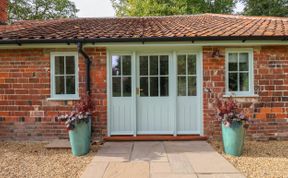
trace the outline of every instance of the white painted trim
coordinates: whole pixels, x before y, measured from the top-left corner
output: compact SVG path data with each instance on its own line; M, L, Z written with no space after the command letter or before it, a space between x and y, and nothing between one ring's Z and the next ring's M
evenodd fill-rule
M134 115L133 123L134 121L133 126L134 126L133 131L133 136L137 136L137 93L136 91L138 86L137 85L137 73L136 75L137 67L137 61L136 52L133 52L132 57L132 72L131 70L132 77L131 75L132 79L132 86L131 91L132 89L133 109L133 117Z
M177 136L177 55L176 51L173 51L172 58L172 63L171 61L173 69L171 72L170 72L172 84L171 84L172 86L169 91L174 95L172 95L173 99L173 107L175 108L174 111L174 116L173 114L174 122L174 134L172 135Z
M199 131L178 131L177 134L180 135L185 135L194 134L198 134L201 132ZM202 135L201 133L200 135Z
M253 48L226 48L225 51L225 95L229 96L233 95L234 96L242 96L240 97L249 96L253 96L255 95L254 88L254 53ZM232 92L228 91L229 87L228 76L229 71L228 67L229 61L228 62L229 57L229 53L239 53L244 52L248 53L249 67L249 91L239 92Z
M174 131L138 131L137 133L138 135L141 134L139 135L144 134L150 135L148 134L153 135L155 134L156 135L160 134L158 135L164 134L162 135L166 134L169 135L173 135L174 133Z
M279 45L288 45L288 41L276 40L247 40L244 42L240 40L239 41L235 40L231 41L226 40L224 41L194 41L194 43L191 42L193 41L188 41L166 42L145 42L144 44L141 42L117 42L97 43L93 44L91 43L87 43L84 47L110 47L117 46L130 47L157 46L191 46L189 47L196 46L252 46ZM77 45L72 44L68 45L67 43L45 43L41 44L23 44L20 46L17 44L6 44L0 45L0 49L12 49L43 48L49 48L53 49L58 48L72 48L77 49Z
M110 51L108 50L106 50L107 55L106 58L106 73L107 77L106 81L107 81L106 85L107 89L106 88L107 96L107 134L109 138L111 135L111 127L110 129L111 125L111 94L112 96L111 90L112 92L111 85L111 69L110 65L111 67L110 56Z
M126 132L124 131L121 131L117 132L111 132L109 136L114 135L133 135L133 132L128 132L130 131Z
M79 94L79 70L78 61L79 59L78 52L51 52L50 55L50 98L46 99L49 100L78 100L80 99ZM55 69L55 57L57 56L74 56L75 58L75 94L66 94L58 95L60 94L55 94L55 75L54 77Z
M199 92L199 100L198 98L199 104L199 113L198 111L199 125L200 135L203 136L204 134L204 121L203 117L204 119L203 113L204 115L203 106L203 102L204 98L203 91L203 81L204 83L203 76L204 69L203 62L203 50L201 47L201 49L198 53L199 61L199 65L198 67L199 71L197 73L198 77L199 76L197 80L199 80L198 82L199 84L197 89Z

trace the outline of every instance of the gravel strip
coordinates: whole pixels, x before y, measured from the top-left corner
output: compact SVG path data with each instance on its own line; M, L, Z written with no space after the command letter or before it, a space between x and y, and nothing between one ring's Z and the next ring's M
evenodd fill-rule
M211 143L213 147L229 161L237 168L248 177L255 178L275 178L288 178L288 141L273 141L265 142L249 141L245 141L244 151L242 157L237 157L226 155L223 150L222 142L214 141Z
M92 159L95 155L97 150L97 146L92 145L90 153L84 156L80 157L74 157L69 149L47 149L43 146L48 143L33 142L0 142L0 177L11 178L15 178L19 177L24 178L44 178L48 177L59 178L68 178L80 177L86 166Z

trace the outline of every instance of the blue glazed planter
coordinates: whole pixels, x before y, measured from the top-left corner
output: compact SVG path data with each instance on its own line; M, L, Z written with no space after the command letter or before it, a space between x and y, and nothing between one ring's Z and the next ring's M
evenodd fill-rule
M230 126L231 127L226 127L222 122L222 134L224 150L225 153L230 155L237 156L241 156L241 155L243 152L244 143L245 135L245 129L242 122L238 122L234 121Z
M87 122L89 123L84 122L76 123L74 129L69 131L69 136L72 152L73 155L76 156L80 156L84 155L88 153L90 148L91 130L92 129L88 127L91 127L91 121Z

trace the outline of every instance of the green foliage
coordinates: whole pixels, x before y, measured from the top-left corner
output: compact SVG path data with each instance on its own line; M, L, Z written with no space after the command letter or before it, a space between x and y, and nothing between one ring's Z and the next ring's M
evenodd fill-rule
M288 17L288 0L242 0L245 6L244 11L244 15L261 16L279 16Z
M76 17L76 13L79 11L76 7L74 3L69 0L10 0L9 5L9 17L10 21L19 20L29 20L42 19L46 19L63 18Z
M176 15L189 14L210 13L214 13L231 14L236 4L237 0L111 0L112 4L117 16L153 16Z

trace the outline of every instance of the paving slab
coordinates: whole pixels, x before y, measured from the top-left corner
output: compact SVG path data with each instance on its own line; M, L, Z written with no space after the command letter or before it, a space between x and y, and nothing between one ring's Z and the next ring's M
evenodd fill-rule
M245 178L245 176L241 174L198 174L198 178Z
M81 177L82 178L102 178L104 174L109 163L110 162L93 162L89 164L86 168Z
M135 142L131 156L131 161L164 161L168 162L168 160L166 152L163 145L163 142Z
M100 149L89 165L87 167L81 178L162 178L196 178L197 176L201 178L241 178L245 177L224 158L219 154L206 142L202 141L198 142L199 141L158 142L149 142L113 142L105 143Z
M99 153L98 155L98 152L92 160L92 162L128 162L130 158L130 157L129 153L118 153L120 154L116 153Z
M133 161L135 162L120 163L116 163L114 162L110 163L103 177L104 178L149 178L149 163L147 162L139 162Z
M151 162L150 165L150 172L151 174L156 173L172 173L172 168L171 170L170 163L168 162Z
M149 177L154 178L197 178L197 175L195 174L169 174L165 173L167 174L161 173L163 174L159 173L161 174L151 174L151 176Z
M121 154L130 153L133 145L133 142L108 142L106 143L102 146L101 146L99 151L97 152L101 154L104 153Z

